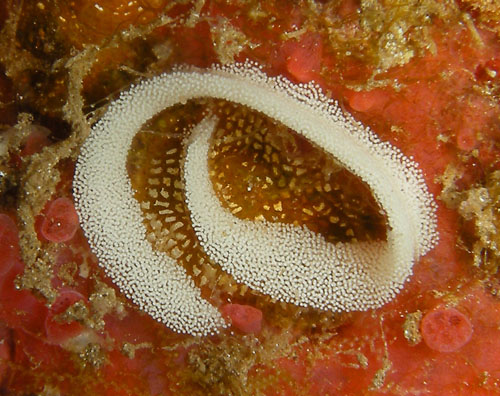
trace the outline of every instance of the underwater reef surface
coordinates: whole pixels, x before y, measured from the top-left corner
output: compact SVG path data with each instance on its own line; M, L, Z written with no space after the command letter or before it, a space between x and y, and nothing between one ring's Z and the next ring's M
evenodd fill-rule
M500 302L499 297L500 221L500 7L488 1L449 0L227 1L108 0L104 1L10 1L0 3L0 318L0 393L10 395L331 395L500 394ZM144 219L139 228L153 250L174 259L200 295L219 313L226 326L211 335L199 336L173 329L151 317L117 279L128 274L106 273L88 224L100 224L102 220L82 217L72 183L83 143L122 91L164 73L193 69L202 73L214 65L255 62L269 78L281 76L295 86L313 81L353 124L357 121L417 164L431 198L422 204L434 206L439 243L413 262L412 273L394 298L379 307L358 311L328 311L280 300L238 279L206 252L186 202L185 153L190 144L188 131L210 112L220 119L209 145L208 170L213 191L224 210L240 220L258 224L277 223L306 228L331 244L386 242L391 234L391 210L384 208L371 184L343 162L268 114L234 102L204 97L167 107L139 129L130 145L123 174ZM105 246L106 258L126 255L127 245ZM182 293L172 298L173 305L182 307ZM120 202L111 199L106 208L120 207ZM343 294L356 296L359 290L346 289ZM416 238L411 229L401 240ZM147 108L155 99L140 102ZM118 221L128 229L127 218ZM103 175L110 164L103 161Z

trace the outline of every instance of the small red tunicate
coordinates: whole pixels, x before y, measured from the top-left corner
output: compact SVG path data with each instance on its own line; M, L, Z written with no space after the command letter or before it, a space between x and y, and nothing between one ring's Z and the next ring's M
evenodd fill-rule
M234 304L227 304L222 307L222 312L223 316L229 317L231 321L233 326L239 330L244 333L256 333L260 332L262 324L262 311L254 307L248 305Z
M424 317L421 323L421 332L424 340L428 347L436 351L443 352L453 352L465 345L470 340L473 331L471 322L463 313L453 308L437 308L427 313Z
M387 100L386 94L380 90L374 89L376 90L368 91L353 92L348 96L349 104L353 110L361 112L365 112L373 109L378 106L382 106Z
M337 10L339 16L343 18L347 17L350 15L354 14L358 11L359 7L359 5L357 1L353 0L343 0Z
M43 237L52 242L64 242L73 238L79 225L78 216L73 203L69 198L61 197L50 202L41 226L41 233Z
M50 140L49 138L50 134L50 130L42 126L38 125L31 125L31 132L27 139L25 144L21 151L21 156L28 156L39 152L46 146L50 144Z
M376 103L378 98L376 94L372 92L353 92L349 99L349 105L353 110L361 112L365 112L371 109Z
M477 80L482 83L494 81L499 79L500 75L500 59L491 59L484 64L480 64L476 69L475 74Z
M467 151L471 151L477 146L478 142L474 131L470 128L466 127L462 127L457 133L456 137L457 147L462 150Z
M58 321L56 317L67 310L71 306L80 301L85 301L84 296L75 290L68 289L64 289L59 292L59 295L56 300L52 305L45 321L45 328L47 336L47 340L51 343L60 343L81 333L83 326L79 323L75 321L69 321L66 323Z
M84 300L84 296L80 293L74 290L70 289L63 289L59 291L59 294L55 302L51 305L50 310L53 314L59 314L63 312L70 306L79 301Z
M314 35L305 35L297 42L293 41L288 49L289 53L286 60L286 67L288 71L297 81L305 83L310 81L316 79L321 68L322 52L322 44L318 37Z
M16 263L20 260L20 256L18 240L18 232L15 223L8 215L0 213L0 275L6 274L12 267Z

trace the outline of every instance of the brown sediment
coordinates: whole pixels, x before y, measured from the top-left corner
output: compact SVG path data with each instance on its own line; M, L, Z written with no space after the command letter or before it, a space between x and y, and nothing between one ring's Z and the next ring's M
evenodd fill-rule
M420 324L422 317L422 311L415 311L417 312L409 313L405 316L405 320L403 326L404 335L409 344L413 346L421 342L422 338L420 331Z
M467 221L472 221L474 225L475 240L472 245L472 252L474 256L474 265L482 267L492 274L497 274L500 263L500 235L497 233L500 226L500 171L494 171L486 176L485 180L483 185L473 187L463 192L462 196L463 198L459 205L458 210L461 216Z
M492 275L497 274L500 263L500 240L498 234L498 230L500 226L500 171L493 171L485 175L482 182L465 189L460 187L460 180L464 172L463 165L450 165L438 180L443 186L443 190L439 198L450 208L456 209L462 218L462 223L463 232L460 237L459 246L473 256L472 264L479 269L485 270Z

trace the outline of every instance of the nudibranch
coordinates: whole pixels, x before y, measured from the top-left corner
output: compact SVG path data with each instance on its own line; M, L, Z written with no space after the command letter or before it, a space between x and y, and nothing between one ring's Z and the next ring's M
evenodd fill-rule
M74 177L74 196L82 227L100 264L122 292L143 310L176 332L198 335L212 334L227 326L219 311L205 300L183 267L176 263L177 256L156 250L147 239L140 204L136 199L126 168L128 153L135 135L145 123L164 109L199 98L220 99L250 108L291 129L331 156L367 185L387 218L386 240L330 242L304 225L240 219L222 205L210 182L208 163L210 138L217 125L217 116L209 114L191 128L185 142L182 172L185 203L199 244L210 258L238 281L277 300L324 310L341 311L364 310L379 307L393 298L411 274L413 263L437 244L436 206L417 164L387 142L383 142L371 131L347 115L314 84L294 84L283 77L269 77L255 64L247 62L202 70L181 68L139 83L110 105L105 115L94 127L81 149Z

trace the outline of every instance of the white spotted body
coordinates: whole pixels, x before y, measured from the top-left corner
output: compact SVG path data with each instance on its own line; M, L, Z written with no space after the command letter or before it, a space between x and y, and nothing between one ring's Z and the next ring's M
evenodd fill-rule
M126 170L127 154L134 136L145 122L166 108L196 98L209 97L222 99L248 106L291 128L330 154L367 184L388 218L387 241L331 244L305 227L237 219L220 205L210 184L207 165L208 138L214 127L214 120L208 117L193 129L184 167L187 203L194 228L202 246L210 257L236 279L279 300L316 308L334 310L364 310L380 306L395 296L411 273L414 262L437 243L435 205L416 164L391 145L380 141L373 133L349 117L345 117L335 103L327 99L314 84L295 85L283 78L270 78L250 62L205 70L178 70L142 82L125 93L112 104L83 146L77 164L74 181L75 198L83 229L101 265L122 291L145 311L177 332L199 335L214 333L226 325L218 311L201 297L200 291L173 258L154 250L146 239L139 204L135 199Z

